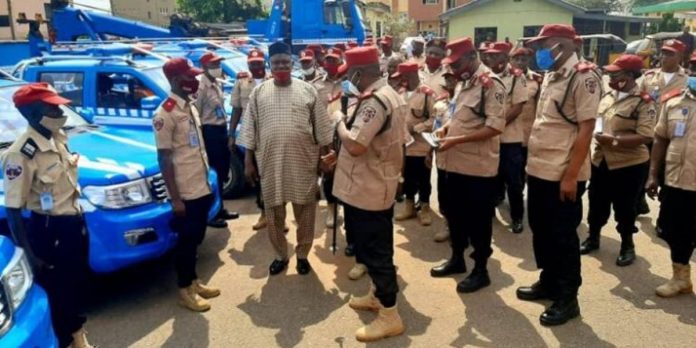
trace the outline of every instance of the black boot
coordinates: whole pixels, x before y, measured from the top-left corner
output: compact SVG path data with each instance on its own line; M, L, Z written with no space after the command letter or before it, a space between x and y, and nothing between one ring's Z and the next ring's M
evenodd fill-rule
M533 285L529 286L519 287L516 292L517 299L528 301L534 301L548 299L552 299L552 294L550 290L539 281L536 281Z
M591 232L590 233L587 239L581 244L580 249L580 254L585 255L590 253L598 249L599 249L600 245L599 238L599 233L595 233Z
M646 215L650 213L650 209L646 199L646 195L644 193L638 200L637 206L636 207L636 211L638 215Z
M465 261L463 257L456 257L452 256L449 260L442 264L432 268L430 272L432 277L445 277L454 274L459 274L467 272Z
M354 244L348 244L344 250L344 255L350 257L355 256Z
M545 326L554 326L563 324L572 319L580 315L580 310L577 299L577 298L570 299L560 299L556 301L540 315L540 323Z
M485 266L480 266L477 264L471 274L457 285L457 292L464 293L471 293L479 290L490 285L490 279L487 270Z
M628 233L626 234L622 234L622 239L620 253L616 260L616 265L622 267L630 265L634 262L636 257L635 253L635 249L633 241L633 233Z

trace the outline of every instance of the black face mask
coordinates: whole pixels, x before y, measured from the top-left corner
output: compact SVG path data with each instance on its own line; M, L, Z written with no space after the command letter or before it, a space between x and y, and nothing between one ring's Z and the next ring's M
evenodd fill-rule
M41 120L45 117L44 114L44 105L40 102L34 102L34 103L27 105L19 107L17 108L27 121L29 125L45 138L49 140L52 136L52 132L41 124Z

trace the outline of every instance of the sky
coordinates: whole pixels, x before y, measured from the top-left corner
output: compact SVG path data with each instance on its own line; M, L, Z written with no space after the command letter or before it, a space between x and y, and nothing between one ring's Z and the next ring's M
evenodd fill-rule
M74 3L79 6L81 4L83 4L89 6L95 7L106 10L110 10L110 1L108 0L74 0Z

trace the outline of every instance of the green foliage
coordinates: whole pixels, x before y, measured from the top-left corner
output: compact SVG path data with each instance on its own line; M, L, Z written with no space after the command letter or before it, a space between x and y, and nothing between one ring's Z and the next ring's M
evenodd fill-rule
M660 21L657 25L652 25L646 28L647 34L652 34L660 32L673 32L682 31L684 23L683 20L678 19L674 18L673 14L663 14L661 23Z
M196 21L205 22L220 22L227 23L237 21L243 21L250 19L262 18L267 16L264 10L260 0L177 0L177 4L180 11L189 15Z

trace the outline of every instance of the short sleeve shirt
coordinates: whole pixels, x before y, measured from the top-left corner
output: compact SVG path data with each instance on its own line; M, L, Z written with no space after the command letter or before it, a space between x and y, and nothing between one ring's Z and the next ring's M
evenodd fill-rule
M506 102L506 110L510 110L513 105L522 104L526 103L529 98L527 91L527 82L525 77L521 72L517 74L512 70L512 66L499 76L504 83L507 95ZM519 116L514 121L506 125L505 129L500 139L501 143L523 143L522 121Z
M680 95L667 101L661 111L655 131L655 135L661 138L669 140L665 161L665 185L689 191L696 191L696 98L689 91L685 91Z
M252 76L247 76L242 78L237 79L233 88L231 99L231 106L234 108L246 108L249 101L249 97L253 89L257 86L257 82Z
M201 123L205 125L225 126L227 120L224 108L224 97L222 89L220 85L217 81L211 81L206 75L201 75L200 80L200 86L195 104L196 107L199 111Z

